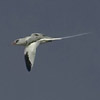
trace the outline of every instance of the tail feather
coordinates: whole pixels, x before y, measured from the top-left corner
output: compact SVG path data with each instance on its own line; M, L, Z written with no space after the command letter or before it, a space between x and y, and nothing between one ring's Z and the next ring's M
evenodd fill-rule
M78 34L69 36L57 38L50 38L53 40L60 40L70 38L72 38L85 35L90 34L88 33L80 33L82 34Z
M86 35L90 33L81 33L81 34L71 35L71 36L66 36L67 37L51 38L51 37L48 37L48 38L47 37L46 38L43 38L38 41L42 41L43 43L45 42L48 42L48 41L53 41L53 40L62 40L62 39L74 38L75 37ZM44 42L43 42L44 41Z

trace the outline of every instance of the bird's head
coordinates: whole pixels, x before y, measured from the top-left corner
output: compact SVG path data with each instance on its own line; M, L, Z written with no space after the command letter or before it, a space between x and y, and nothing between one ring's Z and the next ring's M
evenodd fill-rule
M23 39L17 39L13 41L12 45L18 45L25 46L26 45L26 41Z

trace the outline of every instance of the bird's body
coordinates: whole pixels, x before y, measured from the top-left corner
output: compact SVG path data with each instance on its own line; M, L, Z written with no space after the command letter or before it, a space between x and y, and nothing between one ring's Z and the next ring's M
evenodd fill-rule
M34 33L32 34L30 35L32 36L26 36L28 37L18 39L13 42L14 45L18 45L25 46L24 56L25 58L26 66L28 71L32 71L31 70L33 66L36 53L36 50L39 45L45 43L50 42L56 40L60 40L64 39L71 38L84 35L89 33L84 33L70 36L57 38L53 38L42 34L40 33Z

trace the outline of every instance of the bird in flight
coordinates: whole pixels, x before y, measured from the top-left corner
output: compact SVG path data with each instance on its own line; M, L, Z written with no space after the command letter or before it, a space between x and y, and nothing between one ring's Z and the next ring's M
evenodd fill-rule
M42 44L49 42L53 42L52 41L65 39L72 38L85 35L89 33L75 34L77 35L75 35L63 37L55 38L50 37L40 33L32 33L31 35L26 37L17 39L15 41L14 40L12 44L15 45L24 46L25 47L24 54L25 61L27 70L30 72L33 66L36 53L36 50L39 45Z

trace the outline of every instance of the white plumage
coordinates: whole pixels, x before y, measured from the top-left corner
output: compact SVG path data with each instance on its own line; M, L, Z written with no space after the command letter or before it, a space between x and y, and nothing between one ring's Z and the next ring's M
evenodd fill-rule
M64 39L71 38L84 35L88 34L89 33L85 33L69 36L65 37L55 38L49 37L40 33L34 33L32 34L30 35L32 36L26 36L28 37L18 39L13 42L14 45L18 45L25 46L24 56L25 58L26 67L28 71L31 71L32 68L34 63L36 52L36 50L39 45L40 44L47 43L45 42L50 42L56 40L60 40Z

